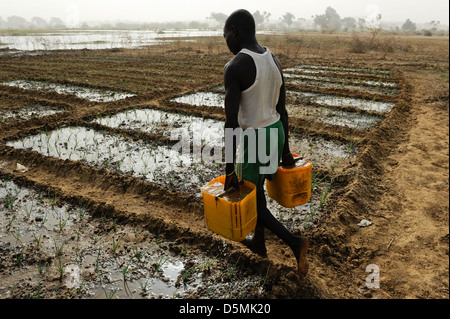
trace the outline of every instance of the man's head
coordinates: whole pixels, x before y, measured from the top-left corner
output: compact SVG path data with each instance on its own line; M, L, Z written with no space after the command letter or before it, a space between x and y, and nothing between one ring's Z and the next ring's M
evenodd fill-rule
M242 44L245 42L254 40L256 32L255 21L252 15L247 10L241 9L232 13L228 18L225 23L224 30L224 36L226 40L228 46L230 50L233 54L237 54L242 48Z

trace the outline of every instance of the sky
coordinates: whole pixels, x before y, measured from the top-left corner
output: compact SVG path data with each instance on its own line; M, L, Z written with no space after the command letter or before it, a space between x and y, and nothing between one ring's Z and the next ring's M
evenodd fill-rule
M244 8L253 13L257 10L261 12L266 11L272 14L271 21L277 21L285 12L291 12L297 18L311 19L312 16L324 13L326 8L330 6L334 8L342 18L349 16L356 18L364 18L375 12L381 13L383 22L404 22L408 18L417 23L425 23L434 20L440 21L442 25L449 25L449 0L270 0L232 0L222 1L200 0L60 0L0 0L0 16L4 19L13 15L22 16L28 20L37 15L47 20L53 17L59 17L65 21L114 21L118 20L127 21L151 22L186 21L206 21L206 17L210 17L212 12L220 12L228 15L237 9Z

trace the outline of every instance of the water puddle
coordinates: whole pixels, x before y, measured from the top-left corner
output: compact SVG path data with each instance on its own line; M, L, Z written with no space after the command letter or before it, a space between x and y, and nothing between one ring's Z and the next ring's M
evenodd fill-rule
M293 101L293 103L299 102L302 103L313 102L324 105L333 107L334 106L348 106L356 108L365 111L372 111L380 113L386 113L390 112L395 105L394 103L383 102L361 99L353 98L342 96L330 95L326 95L315 93L304 92L294 91L288 91L287 94Z
M181 133L185 130L189 132L195 133L195 138L198 143L210 145L223 145L224 129L224 123L220 121L205 119L193 116L189 116L150 109L135 109L116 114L112 116L99 118L93 121L99 124L113 128L123 128L140 131L153 134L159 134L170 138L173 133L177 131Z
M298 78L298 79L318 81L324 82L328 82L345 85L362 85L376 87L387 87L396 88L398 83L392 82L379 81L369 80L354 79L344 78L333 78L324 76L308 75L300 74L284 73L284 77L290 79L294 79Z
M398 88L384 87L378 86L373 88L363 85L352 85L337 83L325 82L316 80L288 79L287 78L286 83L297 85L322 88L343 89L352 90L374 94L380 94L384 95L393 96L397 95L399 91Z
M347 74L364 75L368 75L382 77L392 77L392 70L370 69L340 67L321 66L315 65L301 65L296 67L288 68L284 69L285 72L299 72L317 74L317 73L330 74Z
M291 116L304 118L320 122L338 126L343 126L362 130L366 130L372 127L382 120L382 118L378 116L360 113L351 112L325 107L320 107L300 105L287 105L286 107L290 115Z
M19 109L9 110L0 110L0 122L5 123L13 123L27 120L35 118L43 117L60 113L64 112L66 110L51 107L36 105L37 106L32 106Z
M175 242L165 241L138 225L122 224L111 218L103 217L94 218L87 209L56 202L54 195L19 186L12 181L0 177L0 241L1 245L0 266L8 272L7 276L3 276L0 285L0 298L65 298L65 293L70 292L71 297L90 299L112 299L185 298L195 294L200 297L249 296L264 296L264 290L261 284L264 278L245 267L240 267L237 261L229 261L225 253L210 257L182 242L182 249L171 250Z
M220 152L218 159L222 159L222 147L214 155L206 154L210 149L204 147L202 157L199 161L189 153L185 154L181 152L181 144L179 148L164 146L152 145L127 139L120 135L109 134L82 127L68 127L49 132L27 137L21 140L7 143L8 146L34 151L46 156L51 156L66 160L79 160L93 166L101 168L105 167L119 172L148 180L169 188L175 188L182 191L189 190L196 193L207 180L219 173L219 167L214 161Z
M164 135L169 136L169 132L175 131L192 133L193 136L199 136L194 140L201 141L201 145L207 145L222 148L224 144L223 140L224 132L224 123L220 121L164 112L159 110L144 109L140 110L134 110L95 120L97 122L106 126L125 128L153 133L159 133L162 126ZM344 143L337 141L332 142L321 139L317 139L306 136L300 137L291 134L290 141L294 151L302 152L305 155L316 160L315 164L321 164L330 165L336 159L351 157L356 154L356 149L348 152L348 146ZM329 159L324 162L325 158Z
M55 50L74 50L87 49L94 50L120 48L137 48L177 41L177 42L196 41L190 38L199 36L204 37L219 36L220 32L205 30L167 30L160 32L149 30L67 30L62 30L57 32L27 33L14 34L13 32L0 35L0 48L8 48L16 50L34 51L35 50L44 50L48 51Z
M179 97L170 100L174 102L181 103L198 106L203 106L220 107L224 108L224 104L225 102L223 93L205 92L198 92L196 93L190 94Z
M135 96L134 94L95 89L83 87L66 85L60 84L43 82L39 81L32 81L16 80L18 81L13 81L1 83L3 85L18 87L22 89L30 90L51 91L55 92L59 94L67 94L74 95L80 98L95 102L108 102L115 101Z

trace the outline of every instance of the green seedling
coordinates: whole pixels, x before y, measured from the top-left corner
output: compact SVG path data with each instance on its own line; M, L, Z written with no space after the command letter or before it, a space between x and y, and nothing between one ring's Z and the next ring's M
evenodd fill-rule
M177 243L175 242L163 242L160 240L158 240L157 243L160 248L164 247L165 246L171 245Z
M120 240L126 235L122 235L117 241L113 236L112 249L112 250L115 254L116 252L116 251L120 242Z
M182 254L183 256L187 256L188 252L189 254L189 249L187 245L183 244L182 249Z
M10 231L9 232L16 240L17 243L21 242L20 239L20 230L18 230L14 233Z
M59 279L60 281L61 282L62 282L63 274L63 269L62 264L60 259L59 258L56 262L56 269L60 275Z
M45 214L41 222L41 225L45 225L45 224L48 220L47 214L46 216Z
M168 261L169 257L160 256L157 261L155 265L156 265L156 270L160 270L164 264Z
M56 193L54 193L52 200L50 204L52 209L54 209L54 208L56 204Z
M28 218L30 218L33 208L34 202L34 201L32 198L30 206L27 208L28 207L24 207L24 209Z
M320 199L319 208L322 208L330 191L332 186L334 182L334 179L331 179L330 183L323 193Z
M187 282L188 281L190 277L198 267L199 266L196 266L192 267L185 271L182 278L183 282Z
M142 252L138 252L136 247L134 246L133 246L132 250L133 248L133 253L135 258L139 261L141 261L141 260L145 255L155 244L151 246Z
M56 256L60 256L62 254L63 248L65 244L65 242L64 242L60 245L59 246L57 245L55 240L53 239L54 240L54 244L55 252Z
M40 246L40 242L41 242L42 235L41 234L38 238L36 234L33 234L33 236L38 247Z
M278 218L280 222L283 222L284 218L284 214L282 210L283 209L279 209L279 210L277 214L277 218Z
M218 257L218 256L215 257L210 260L205 256L203 257L203 261L200 266L201 266L202 270L209 270L210 266L215 262Z
M357 142L355 139L354 141L350 141L347 146L347 152L348 154L351 153L355 146L356 146Z
M114 298L114 297L116 294L118 290L118 288L116 288L112 290L108 293L105 288L103 288L105 295L106 299L110 299Z
M126 292L129 297L130 295L131 297L132 293L129 287L128 286L126 276L130 270L129 271L129 267L131 264L132 260L130 260L130 261L122 270L124 285L125 292Z
M146 293L147 292L147 288L149 280L147 280L149 279L145 280L145 282L143 282L140 280L139 279L139 284L141 289L143 293Z
M96 256L95 265L95 271L97 272L99 269L99 265L100 253L100 249L98 249L97 258Z
M266 285L268 278L269 271L270 269L270 264L267 270L266 274L263 281L262 282L260 288L261 292L263 290L265 285Z
M84 279L83 279L79 286L79 287L76 288L77 292L80 293L81 293L84 288L85 284L86 284L86 280Z
M18 253L17 253L15 248L14 247L15 258L16 262L18 265L22 263L21 262L23 257L24 248L26 247L22 247Z
M45 268L48 264L46 261L44 263L41 259L37 264L36 266L39 274L42 275L43 275Z
M238 262L239 262L240 258L240 255L239 257L236 262L236 263L229 265L228 270L228 277L230 280L233 276L236 270Z
M101 234L93 233L91 236L91 237L93 240L94 244L96 244L101 236L102 236Z
M12 196L9 194L8 194L5 199L5 207L12 211L14 208L14 203L17 198L17 196Z
M36 293L32 293L24 289L22 290L32 299L40 299L41 287L42 283L40 281L38 284L37 291Z
M11 218L9 222L10 223L8 223L6 228L9 229L12 225L12 224L16 218L16 214L14 214Z
M318 174L317 173L313 173L313 176L311 185L311 189L314 190L327 176L322 177L321 179L318 178Z
M59 218L58 227L59 225L59 230L62 231L63 231L63 230L65 227L68 221L68 217L67 219L63 221L62 214L60 214Z

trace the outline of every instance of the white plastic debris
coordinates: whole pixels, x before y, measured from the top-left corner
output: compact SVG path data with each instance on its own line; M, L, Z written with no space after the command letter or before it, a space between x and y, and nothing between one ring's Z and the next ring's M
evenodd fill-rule
M366 227L371 225L373 223L365 219L361 220L357 225L360 227Z
M18 163L16 165L16 171L23 173L28 171L28 169L24 166Z

